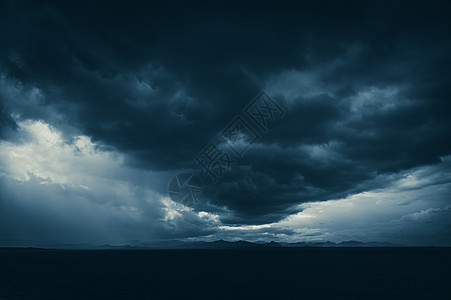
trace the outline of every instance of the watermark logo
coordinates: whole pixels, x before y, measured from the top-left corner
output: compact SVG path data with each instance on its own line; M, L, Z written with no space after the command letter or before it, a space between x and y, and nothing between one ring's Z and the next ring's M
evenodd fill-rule
M251 101L240 113L231 120L227 126L197 154L193 157L197 167L203 170L203 175L207 177L214 183L218 183L227 171L231 169L233 165L237 163L238 159L242 158L245 152L267 132L271 123L283 117L285 113L281 106L264 92L261 92L258 96ZM199 201L204 190L202 182L198 176L193 173L183 173L172 178L168 186L168 195L174 201L185 205L192 206Z
M175 202L183 204L189 206L193 206L201 199L204 188L201 179L197 175L190 173L182 173L177 175L172 178L168 185L167 191L170 198Z
M262 130L267 133L269 123L283 117L285 113L283 109L272 99L264 92L261 92L254 100L249 103L244 110L245 114Z
M240 116L237 116L233 121L229 123L226 127L220 134L220 138L225 142L228 147L236 156L241 157L248 149L253 143L260 139L261 136Z
M274 121L283 117L285 113L281 106L264 92L262 92L254 99L220 132L218 136L207 144L194 158L196 165L202 169L205 176L209 177L213 183L217 183L224 176L224 172L230 169L232 164L236 163L238 159L242 158L244 154L256 141L260 140L263 134L267 133L269 125Z

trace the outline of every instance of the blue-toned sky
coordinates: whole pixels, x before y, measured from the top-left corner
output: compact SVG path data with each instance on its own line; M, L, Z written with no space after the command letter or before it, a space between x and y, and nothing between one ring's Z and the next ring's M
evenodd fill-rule
M238 1L141 3L137 1L1 1L0 6L0 246L20 241L26 244L65 243L121 244L142 241L177 239L193 240L304 241L383 241L412 245L451 245L451 30L450 5L445 1L307 1L266 3ZM216 184L193 159L238 115L253 127L259 138L225 170ZM181 173L196 173L203 180L204 194L195 205L171 200L166 190L172 177ZM263 90L283 109L284 115L269 122L265 133L246 117L242 109Z

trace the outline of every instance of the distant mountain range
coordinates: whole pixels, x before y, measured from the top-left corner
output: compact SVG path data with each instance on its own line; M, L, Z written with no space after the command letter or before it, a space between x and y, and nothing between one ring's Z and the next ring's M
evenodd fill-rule
M122 245L112 245L106 244L102 245L82 244L57 244L29 243L8 240L0 241L0 247L33 248L58 249L96 249L100 250L105 249L138 249L225 249L244 249L267 248L283 248L330 247L407 247L406 245L384 242L371 242L347 241L336 243L328 241L324 242L299 242L295 243L275 242L251 242L242 240L233 242L221 240L209 242L201 241L188 242L184 241L176 240L152 242L138 242Z
M251 242L242 240L233 242L229 241L219 240L218 241L206 242L199 241L195 242L174 241L159 243L145 243L136 246L139 248L161 248L184 249L232 249L255 248L289 248L312 247L406 247L403 245L385 242L373 242L367 243L356 241L347 241L339 243L334 243L329 241L325 242L309 242L287 243L270 241L272 242Z

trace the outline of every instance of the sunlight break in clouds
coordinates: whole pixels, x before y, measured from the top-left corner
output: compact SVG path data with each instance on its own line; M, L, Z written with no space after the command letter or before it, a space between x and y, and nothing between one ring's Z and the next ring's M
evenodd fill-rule
M49 232L49 229L36 232L31 227L40 228L33 220L44 218L48 221L53 220L68 239L97 242L102 241L116 242L130 238L145 238L150 236L159 219L163 217L159 200L162 196L145 187L126 181L121 174L136 173L130 179L138 176L145 177L150 175L142 171L132 171L122 166L123 157L115 153L99 151L89 137L81 135L67 141L60 132L51 126L41 121L26 120L18 122L17 142L0 141L0 171L6 204L19 210L32 210L36 215L29 221L20 214L10 217L26 238L53 235L48 241L59 241L61 236ZM129 227L125 232L121 226ZM10 223L8 228L15 228ZM92 229L86 224L92 224ZM129 231L134 228L134 232Z
M18 122L17 142L0 141L0 182L3 187L2 192L5 195L3 205L9 205L14 211L2 217L0 222L9 223L7 227L19 232L4 232L2 236L7 237L11 234L32 240L37 239L46 242L70 241L91 242L126 243L132 240L151 240L155 238L169 238L174 235L198 234L210 230L219 223L219 215L204 211L197 211L172 201L166 196L152 190L149 186L159 174L147 171L131 169L123 165L123 156L117 153L101 151L87 136L81 135L68 139L59 131L45 122L39 121L27 120ZM34 211L34 216L30 221L22 216L26 214L23 210ZM48 222L58 224L51 229L45 227ZM143 184L142 178L147 178L150 184ZM0 215L9 213L3 209Z
M35 177L42 184L47 184L56 183L64 186L89 188L89 183L90 179L87 171L92 170L93 164L98 168L111 162L112 158L109 154L95 151L94 145L87 136L76 136L71 143L65 143L60 132L59 132L44 122L27 120L28 121L18 122L19 128L19 132L22 136L18 143L2 141L0 145L2 152L1 156L3 167L3 175L22 182L29 181L31 176Z

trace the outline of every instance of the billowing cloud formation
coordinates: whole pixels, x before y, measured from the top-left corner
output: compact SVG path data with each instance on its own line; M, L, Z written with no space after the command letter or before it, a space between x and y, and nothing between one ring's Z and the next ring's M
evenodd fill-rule
M43 243L63 242L67 243L82 242L98 243L103 242L124 243L137 240L165 239L178 236L195 235L210 230L208 224L217 222L216 216L204 211L196 212L173 202L165 196L153 191L151 185L158 181L156 178L163 175L153 172L133 169L123 166L123 156L117 153L101 151L87 136L76 136L68 142L60 132L42 121L18 121L17 138L14 142L0 141L0 184L2 188L2 200L0 204L0 231L3 239L21 239Z
M445 182L429 174L430 186L408 192L401 189L399 180L404 174L435 170L449 180L447 163L442 160L451 154L449 131L451 127L450 80L447 74L451 65L448 5L444 3L364 3L330 4L311 2L274 7L263 4L200 4L189 7L180 3L144 5L136 3L87 3L40 1L31 3L6 1L0 4L0 117L2 205L12 205L11 217L5 218L0 229L12 238L25 232L33 218L43 226L31 226L43 238L68 236L43 230L68 216L72 203L88 221L79 229L75 218L64 231L96 239L115 240L210 236L239 237L240 228L249 228L273 238L283 238L272 224L290 224L285 239L305 238L295 226L313 228L311 233L334 241L367 233L396 241L402 231L418 232L410 215L437 217L419 239L425 243L439 243L449 200ZM173 175L182 172L202 172L193 159L263 88L285 111L284 117L270 124L269 130L225 173L219 184L213 184L204 176L205 198L197 209L176 205L166 197L167 183ZM353 202L353 207L379 202L381 213L368 215L368 226L354 233L336 215L319 213L337 205ZM299 222L313 211L328 228ZM372 223L373 218L384 224L393 221L393 230L384 231ZM41 200L42 213L32 207L32 195ZM26 208L32 212L29 224L19 218ZM367 218L367 211L350 209L348 213ZM404 197L411 200L409 205L395 205ZM439 236L436 240L425 238L435 230Z
M448 197L451 192L451 162L450 157L445 157L441 164L411 170L394 175L379 175L372 184L380 187L357 193L343 199L305 203L299 206L300 212L293 214L278 222L259 225L221 226L218 232L207 237L212 240L223 238L245 239L257 241L262 240L275 240L287 242L310 241L308 242L329 241L338 242L355 239L367 242L376 241L383 242L389 240L396 243L410 245L449 245L451 233L451 205Z

